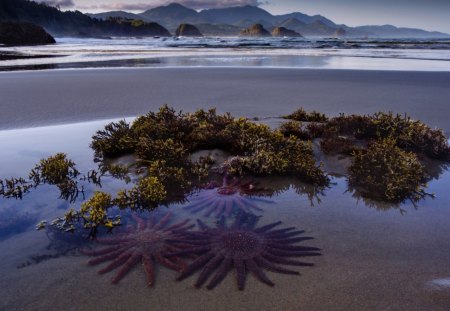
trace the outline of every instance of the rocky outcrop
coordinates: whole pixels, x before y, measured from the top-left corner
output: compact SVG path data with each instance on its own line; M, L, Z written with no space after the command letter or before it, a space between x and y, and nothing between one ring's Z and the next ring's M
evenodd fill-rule
M347 31L343 28L341 27L339 28L335 31L334 36L335 37L339 38L340 37L345 37L347 35Z
M295 31L288 29L284 27L277 27L273 29L271 33L273 37L301 37L303 36L299 33Z
M198 29L198 28L193 25L187 24L181 24L177 29L175 35L176 33L176 36L195 37L201 37L203 36L201 32Z
M0 22L0 44L11 45L38 45L51 44L56 43L55 39L49 34L40 26L31 23L25 22Z
M248 37L269 37L272 35L260 24L254 24L252 26L241 31L239 35L241 36Z

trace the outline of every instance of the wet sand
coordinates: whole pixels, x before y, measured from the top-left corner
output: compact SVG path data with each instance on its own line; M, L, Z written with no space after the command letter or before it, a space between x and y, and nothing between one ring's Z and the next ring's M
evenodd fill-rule
M450 72L426 72L326 70L258 68L146 68L142 69L119 69L67 70L0 73L0 129L18 128L139 115L155 109L166 103L179 109L190 111L203 107L217 107L220 112L228 111L236 115L265 117L286 114L301 106L307 109L315 109L334 115L341 113L372 113L380 110L407 113L449 133Z
M17 270L14 266L25 260L29 254L43 253L48 242L42 232L24 234L0 243L3 254L0 259L2 269L0 310L102 310L106 308L115 310L233 310L447 310L450 302L450 287L437 288L429 285L435 280L450 278L450 247L448 241L450 230L446 220L450 215L444 199L423 203L417 211L410 207L404 207L407 212L403 217L398 210L378 211L356 203L350 196L342 194L346 187L337 186L324 197L322 204L310 208L306 199L289 190L276 199L277 205L263 206L261 224L282 220L285 227L294 226L307 231L305 235L316 238L303 244L322 248L323 256L304 259L314 263L314 267L293 268L301 272L300 276L285 275L267 272L268 276L277 284L273 287L266 286L249 274L244 292L237 290L235 272L231 271L225 280L213 290L196 289L193 285L199 273L182 282L175 282L176 272L157 266L154 288L147 288L143 267L138 264L117 286L110 283L115 271L101 276L95 272L105 265L93 267L86 264L87 257L66 256L49 260ZM188 215L178 210L177 215L181 220Z
M314 239L299 244L320 247L322 256L303 259L316 265L312 267L294 267L301 275L285 275L267 272L268 277L277 285L270 288L249 274L245 291L238 291L234 271L230 272L226 279L213 290L196 289L193 285L199 274L180 282L175 281L177 273L157 265L154 288L147 288L143 267L138 264L117 286L109 283L116 271L101 275L95 273L106 264L94 267L86 264L87 256L63 256L19 269L15 268L29 259L30 255L49 253L49 241L45 233L31 226L24 232L0 240L0 310L218 310L287 310L447 310L450 303L450 256L449 195L450 172L445 171L439 180L433 180L428 191L436 194L436 199L421 201L416 209L409 203L402 205L403 213L397 208L377 209L355 199L347 192L345 179L333 179L334 184L321 197L321 202L311 206L305 194L301 195L290 189L273 198L276 204L261 204L260 225L282 220L284 227L296 226ZM68 153L86 171L91 164L92 152L88 147L90 136L101 123L95 122L37 129L0 132L0 144L10 146L0 150L0 172L19 172L30 167L46 154L54 153L56 149ZM20 211L36 214L38 220L59 217L69 206L59 206L63 201L57 199L57 191L46 188L31 194L22 201L0 200L0 208L12 207ZM194 221L199 215L189 214L178 206L171 206L178 220L190 217ZM105 178L104 191L115 192L117 188ZM276 188L279 181L272 179L266 186ZM210 224L215 222L214 218L202 218ZM63 137L75 137L69 143ZM80 202L70 207L79 207Z

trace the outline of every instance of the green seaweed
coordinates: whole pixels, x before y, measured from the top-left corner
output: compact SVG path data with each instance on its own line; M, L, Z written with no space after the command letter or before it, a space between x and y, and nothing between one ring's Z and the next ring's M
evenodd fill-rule
M427 177L423 167L414 153L404 151L396 146L396 141L393 139L385 139L376 142L369 146L368 150L361 150L354 152L352 164L349 169L349 183L351 187L355 187L364 197L381 200L388 202L397 203L409 199L413 201L418 201L427 195L424 190L426 186L425 181Z

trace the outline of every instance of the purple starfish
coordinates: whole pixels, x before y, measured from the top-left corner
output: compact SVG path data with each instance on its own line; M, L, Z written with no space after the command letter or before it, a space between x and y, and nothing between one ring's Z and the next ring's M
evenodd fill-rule
M141 261L147 276L148 286L153 286L154 278L154 264L157 262L169 268L182 272L187 265L178 257L168 257L167 254L179 250L178 245L171 240L180 237L183 232L193 227L187 220L168 226L173 214L169 212L159 219L154 216L145 219L133 214L133 217L136 222L136 226L129 226L125 232L122 232L110 238L98 238L97 243L109 246L105 248L93 250L81 250L86 255L95 257L87 262L93 266L108 261L113 261L108 265L97 272L103 274L118 268L119 269L111 283L117 283L136 265Z
M311 237L299 237L304 231L297 230L293 227L274 230L281 222L272 223L255 229L256 221L252 224L244 223L243 217L238 217L234 224L228 227L223 216L216 228L212 228L198 220L201 231L197 232L186 232L186 239L179 241L189 245L186 249L169 255L176 256L194 254L199 256L183 271L177 280L182 280L188 277L201 268L203 268L195 284L196 287L201 287L216 270L216 272L206 287L212 289L221 282L232 268L236 270L238 289L243 290L245 286L246 277L249 271L260 281L270 286L274 286L273 282L267 277L263 270L265 269L275 272L286 274L300 274L296 271L285 268L279 265L310 266L314 264L291 259L290 257L320 256L320 248L294 245L294 243L312 239Z
M243 182L236 178L231 178L225 175L222 185L216 182L212 182L206 185L203 190L190 197L190 204L184 207L193 213L204 212L204 216L208 217L212 215L219 217L223 216L230 217L233 212L238 212L240 211L251 214L256 211L263 211L254 202L274 203L272 201L257 197L251 196L266 190L267 189L259 188L252 182Z

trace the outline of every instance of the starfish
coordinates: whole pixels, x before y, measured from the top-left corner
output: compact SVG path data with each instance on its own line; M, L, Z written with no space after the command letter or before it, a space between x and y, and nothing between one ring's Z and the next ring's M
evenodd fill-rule
M117 283L135 266L141 261L147 276L148 286L153 286L154 282L154 266L156 262L176 271L183 271L186 265L179 257L168 257L167 254L178 250L179 245L172 240L180 237L183 232L195 226L189 224L190 219L168 226L173 214L169 212L159 219L153 215L149 219L145 219L133 214L136 225L129 226L125 232L122 232L111 238L98 238L97 243L109 246L101 249L89 250L81 250L86 255L95 257L87 262L91 265L96 265L104 262L111 261L107 266L97 272L103 274L118 268L120 268L112 280L113 285Z
M193 214L204 210L204 216L208 217L213 214L218 218L222 216L230 217L232 213L241 211L251 214L255 211L261 211L263 210L254 203L256 202L273 203L272 201L261 198L249 196L265 190L265 189L256 187L253 182L243 182L236 178L231 178L228 176L224 176L222 184L215 182L211 182L204 186L202 191L191 196L190 203L183 208L190 210Z
M233 267L236 271L238 289L243 291L248 272L252 273L258 280L270 286L275 284L264 274L264 269L283 274L300 274L296 271L288 269L279 265L306 266L313 266L313 264L291 259L291 257L320 256L319 249L315 247L293 245L294 243L312 239L311 237L299 237L304 231L297 230L293 227L273 229L281 224L281 222L275 222L255 229L256 221L250 224L243 221L243 217L238 217L232 226L228 227L223 216L215 229L198 220L201 231L185 233L186 237L182 242L188 245L185 249L170 255L177 256L197 253L198 257L179 275L178 280L182 280L190 276L196 271L203 268L195 284L199 289L216 270L214 275L207 286L208 289L213 289L223 280Z

